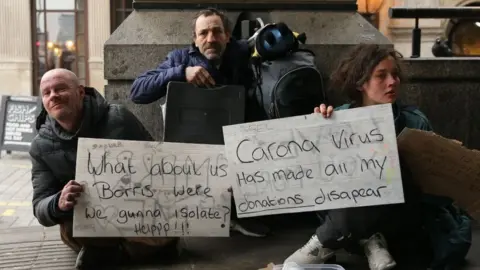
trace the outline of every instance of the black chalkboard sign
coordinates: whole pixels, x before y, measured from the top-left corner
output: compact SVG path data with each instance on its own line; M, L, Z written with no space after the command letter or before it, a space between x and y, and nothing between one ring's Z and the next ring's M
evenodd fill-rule
M36 118L41 109L41 100L39 97L31 96L2 96L0 116L0 150L15 151L29 151L30 145L37 133L35 126Z

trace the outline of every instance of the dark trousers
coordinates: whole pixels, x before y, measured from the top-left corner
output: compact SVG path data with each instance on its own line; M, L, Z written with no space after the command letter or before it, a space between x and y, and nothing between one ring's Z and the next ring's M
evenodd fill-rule
M419 188L414 185L406 171L402 171L405 203L375 206L361 207L329 210L318 213L323 219L322 224L317 228L316 233L317 237L324 247L334 249L348 248L358 244L358 240L367 239L377 232L384 234L387 240L402 237L402 235L409 235L412 231L417 232L421 229L421 193Z
M367 239L374 234L378 232L384 232L390 223L388 219L390 212L397 212L393 209L399 207L379 206L373 206L369 207L364 207L340 209L329 210L328 212L322 214L324 221L316 230L317 237L324 247L335 249L346 248L362 239Z
M135 261L148 259L155 256L163 253L174 254L176 253L176 245L179 239L180 238L169 237L171 238L161 237L150 238L146 237L131 238L101 237L73 237L73 230L72 221L66 221L60 224L60 230L61 240L74 251L78 253L83 246L91 246L108 248L110 247L115 248L122 247L128 258Z

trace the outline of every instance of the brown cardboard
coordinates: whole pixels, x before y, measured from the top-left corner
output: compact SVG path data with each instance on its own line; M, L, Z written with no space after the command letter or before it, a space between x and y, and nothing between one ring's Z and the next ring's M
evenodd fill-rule
M424 192L431 194L447 196L455 200L458 205L464 209L475 218L480 218L480 151L472 150L466 148L458 141L445 138L432 132L428 132L419 130L406 128L398 137L398 146L399 154L412 172L414 178L419 184Z

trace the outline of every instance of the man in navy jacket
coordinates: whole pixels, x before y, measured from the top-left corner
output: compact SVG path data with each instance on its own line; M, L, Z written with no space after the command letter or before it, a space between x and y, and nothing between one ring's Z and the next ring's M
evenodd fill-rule
M249 63L250 53L246 43L237 41L231 37L231 28L227 17L222 13L214 9L207 9L199 12L193 21L193 35L194 43L188 48L178 49L169 53L164 61L156 69L148 71L137 78L132 85L130 97L135 104L148 104L156 101L166 95L167 86L170 81L181 81L191 83L200 87L212 88L216 85L243 85L247 91L251 89L254 79L253 72ZM232 230L238 231L248 236L261 237L267 234L268 228L249 219L231 220ZM247 122L265 120L266 117L255 99L247 97L245 118ZM236 216L232 212L232 217Z
M238 41L231 37L230 24L227 17L222 13L214 9L207 9L199 12L193 22L193 35L194 43L189 47L175 50L169 53L164 61L155 69L148 71L141 75L134 81L131 89L130 98L135 104L149 104L165 96L167 86L170 81L179 81L188 82L201 87L211 88L217 85L243 85L247 91L252 88L254 77L249 61L250 57L250 52L246 42ZM266 116L254 98L247 98L246 109L246 122L265 120Z

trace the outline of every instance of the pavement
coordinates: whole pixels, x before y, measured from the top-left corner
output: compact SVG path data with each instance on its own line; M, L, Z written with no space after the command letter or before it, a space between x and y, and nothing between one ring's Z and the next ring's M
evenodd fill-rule
M14 152L8 155L2 151L0 161L0 269L38 269L61 270L74 269L76 254L62 243L59 236L58 226L47 228L41 227L33 216L31 201L32 194L31 175L31 167L28 153L22 153ZM314 232L316 220L311 220L311 216L303 215L296 215L295 219L279 215L269 222L270 228L274 230L275 234L266 238L254 238L236 234L226 238L186 238L183 243L185 250L181 257L169 262L146 262L131 266L122 266L117 269L165 269L172 270L195 269L230 269L249 270L262 268L271 262L279 264L296 249L304 244ZM348 270L367 270L368 266L364 257L350 254L345 252L338 252L335 263ZM480 227L476 226L474 230L474 240L468 256L466 265L460 269L480 269ZM415 255L402 263L395 269L426 269L415 264ZM329 270L338 268L326 268Z
M32 195L31 172L31 165L28 153L20 152L13 152L10 154L6 154L6 151L1 151L0 162L0 230L19 227L24 227L39 226L39 224L33 215L31 201Z

